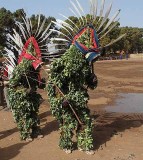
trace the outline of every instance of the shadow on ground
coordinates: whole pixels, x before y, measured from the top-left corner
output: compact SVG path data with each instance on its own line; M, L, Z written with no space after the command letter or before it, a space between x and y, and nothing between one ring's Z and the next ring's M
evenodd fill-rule
M105 148L106 146L107 141L110 141L111 137L112 137L115 135L120 135L122 138L122 132L123 132L128 129L132 128L141 127L139 126L143 125L143 114L128 114L120 113L122 114L116 113L105 113L107 112L101 113L96 113L96 112L92 115L95 121L95 126L93 134L94 136L94 150L102 149L104 145Z
M18 131L18 129L16 128L11 128L13 129L2 131L0 133L0 139L3 139L14 133Z
M9 160L13 158L18 154L20 153L20 149L24 148L22 147L28 144L28 141L27 143L25 142L21 143L23 142L15 144L14 144L10 146L2 148L0 146L0 160ZM1 140L15 133L16 132L18 132L18 129L16 128L11 128L13 129L2 131L0 133L0 140Z
M20 153L20 151L24 146L28 144L29 143L17 143L19 144L15 144L4 148L0 148L0 156L1 158L0 159L3 160L9 160L13 158Z

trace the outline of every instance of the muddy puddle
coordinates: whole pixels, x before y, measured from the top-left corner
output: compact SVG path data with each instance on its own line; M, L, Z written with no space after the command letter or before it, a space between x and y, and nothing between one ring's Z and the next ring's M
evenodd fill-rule
M114 105L112 106L106 106L105 109L107 112L111 112L126 113L143 113L143 93L129 93L127 94L119 94L119 98L116 100Z

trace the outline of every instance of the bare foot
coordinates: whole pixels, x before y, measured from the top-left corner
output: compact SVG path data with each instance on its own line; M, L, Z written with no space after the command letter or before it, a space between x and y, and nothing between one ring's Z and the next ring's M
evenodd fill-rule
M72 153L73 152L69 149L64 149L62 150L68 154Z
M36 137L39 138L39 139L45 137L41 134Z
M79 151L83 152L84 150L82 148L78 148Z
M26 140L26 142L30 142L34 140L31 138L26 138L25 142Z
M94 155L96 153L92 150L88 150L90 151L85 151L86 154L90 155Z

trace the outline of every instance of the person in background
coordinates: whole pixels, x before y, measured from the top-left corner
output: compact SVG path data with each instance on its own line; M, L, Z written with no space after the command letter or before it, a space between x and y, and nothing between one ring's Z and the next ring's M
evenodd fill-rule
M9 84L9 80L11 76L10 72L8 72L8 68L5 66L3 69L3 77L4 91L4 97L6 102L6 106L3 108L5 108L5 112L6 111L10 110L10 106L9 101L8 92Z
M2 69L2 62L0 62L0 107L2 107L3 109L4 105L4 92L3 89L4 91L3 79L2 74L3 76Z
M126 59L127 61L129 56L128 55L128 51L126 51L125 54Z
M120 60L122 60L123 59L123 55L125 52L123 49L120 53Z

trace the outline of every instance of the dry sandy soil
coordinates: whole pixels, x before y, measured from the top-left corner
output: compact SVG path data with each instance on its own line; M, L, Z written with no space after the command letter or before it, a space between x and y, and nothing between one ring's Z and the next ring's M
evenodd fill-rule
M99 81L97 89L89 92L91 98L89 102L89 107L91 110L91 114L94 119L95 127L93 135L94 135L94 147L95 155L88 155L83 152L78 151L75 144L75 149L71 154L67 154L58 148L58 144L59 136L58 125L55 119L53 118L49 109L49 105L47 100L46 91L39 90L42 95L44 100L40 107L40 111L39 115L41 120L41 128L45 138L39 139L35 139L31 142L20 141L19 137L19 133L17 129L16 125L13 120L11 112L9 112L2 110L0 112L0 160L143 160L143 115L134 113L130 114L124 113L117 113L109 112L105 111L105 106L114 104L117 98L119 93L143 93L143 60L124 60L120 61L104 61L96 62L95 66L95 70Z

